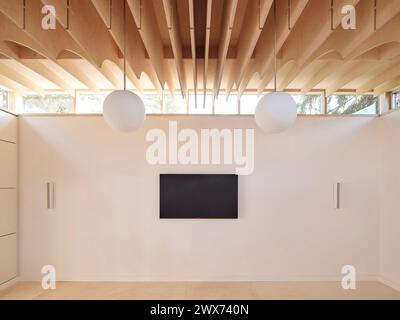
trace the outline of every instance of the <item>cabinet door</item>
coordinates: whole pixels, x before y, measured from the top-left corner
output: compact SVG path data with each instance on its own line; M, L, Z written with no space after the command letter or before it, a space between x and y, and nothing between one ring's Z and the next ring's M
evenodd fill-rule
M0 285L16 277L17 273L17 241L16 234L0 237Z
M0 189L0 236L2 236L16 232L17 216L17 193L16 189Z
M0 141L0 188L5 188L16 187L17 181L17 148L16 144Z
M0 110L0 140L3 140L11 142L16 142L17 138L17 118L14 116L5 112Z

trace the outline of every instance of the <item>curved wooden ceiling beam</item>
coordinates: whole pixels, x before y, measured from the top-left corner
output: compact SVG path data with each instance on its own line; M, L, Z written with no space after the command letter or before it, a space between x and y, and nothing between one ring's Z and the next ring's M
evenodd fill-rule
M207 84L208 74L209 60L210 40L211 26L211 22L212 8L213 0L207 0L206 15L205 35L204 54L204 64L203 85L203 92L204 90L203 97L203 108L205 108L207 91Z
M97 85L92 81L80 70L68 63L65 63L58 59L59 54L66 50L77 52L78 54L82 54L81 50L74 44L70 42L71 38L66 43L72 45L60 46L60 43L65 44L65 30L59 25L57 25L57 29L49 32L46 38L46 31L39 27L40 30L35 31L37 28L32 19L28 20L33 27L24 30L15 24L16 17L11 15L9 17L6 13L10 14L10 11L5 10L4 3L10 1L4 0L0 0L0 11L2 12L0 15L0 39L7 40L11 40L19 43L37 52L47 58L60 65L63 69L89 88L90 90L98 91ZM27 2L30 4L29 10L40 13L41 3L36 0L31 0ZM38 18L39 24L40 25L41 18ZM37 7L31 7L35 5ZM59 38L61 42L58 42Z
M179 28L178 12L175 0L162 0L164 11L166 17L170 39L174 56L174 59L177 71L182 94L182 96L188 104L188 92L186 74L184 65L183 60L182 50L182 46Z
M389 67L388 67L382 72L376 75L373 75L370 79L365 82L356 90L357 94L361 94L376 88L383 83L391 79L394 79L400 76L400 61L396 61L398 62L393 65Z
M244 20L245 22L240 34L237 52L237 58L229 76L227 86L227 99L235 83L238 88L243 78L246 67L249 65L250 60L258 41L265 24L269 12L273 4L273 0L260 0L258 1L250 1L246 13Z
M143 91L139 81L140 75L147 69L146 52L141 39L131 12L128 7L126 9L126 41L127 65L132 69L128 72L128 76L131 81L139 91ZM102 19L110 34L121 52L124 52L124 35L125 31L124 22L124 0L115 0L111 2L111 0L91 0L95 8ZM154 87L161 92L161 85L157 77L150 77ZM119 65L123 68L122 64Z
M64 32L57 32L59 36L67 36L76 43L77 46L84 51L83 56L100 70L103 63L106 59L111 60L118 64L118 50L117 46L110 35L107 29L92 3L89 1L73 0L69 0L69 18L68 29L58 28ZM64 0L42 0L38 2L48 5L57 5L61 8L67 4ZM70 49L66 44L59 40L57 42L63 44L63 49L68 49L81 55L79 50ZM29 15L33 19L38 20L30 11ZM45 31L46 35L50 32L49 31Z
M357 18L357 28L354 30L345 30L341 28L337 29L320 48L316 54L325 52L331 50L336 50L345 58L351 54L358 46L373 35L375 31L374 26L375 12L373 9L375 0L364 0L359 2L356 8ZM383 26L400 12L400 6L398 0L386 0L384 1L378 1L380 4L380 9L377 10L376 15L377 21L380 21L380 25Z
M197 83L197 60L196 47L195 26L195 21L194 4L194 0L188 0L189 13L190 37L191 48L192 60L193 84L195 96L195 108L197 108L197 90L198 92Z
M400 43L400 32L398 32L400 24L400 14L398 14L379 29L374 32L372 36L367 39L362 43L352 52L345 58L349 59L353 59L372 49L373 49L387 43L395 42Z
M106 70L102 70L103 62L106 60L110 60L119 65L118 48L108 31L101 18L97 13L96 9L90 1L70 0L69 3L69 18L68 29L58 28L65 32L58 32L62 34L66 32L84 52L83 56L88 61L100 72L106 77L110 74ZM41 0L42 3L51 5L56 2L61 3L65 2L62 0ZM117 83L113 77L108 79L116 89L118 86L118 81ZM92 40L96 38L96 42Z
M18 51L19 47L19 45L17 44L2 40L0 39L0 53L4 55L10 59L14 59L15 60L19 59Z
M95 91L99 90L97 86L94 81L90 80L79 68L75 68L71 63L65 63L63 59L58 59L59 53L55 60L42 44L38 42L29 34L25 32L16 25L8 16L4 16L4 14L0 12L0 39L7 40L9 39L19 43L19 44L29 48L34 51L58 64L61 67L67 72L91 90ZM15 58L20 58L15 56L15 52L13 55L9 55L10 57ZM61 51L64 52L65 50Z
M72 87L65 81L51 70L44 64L38 59L19 59L18 62L30 69L44 78L51 82L57 86L61 89L73 95L75 91L76 90Z
M0 74L0 85L1 85L16 93L20 95L25 95L28 90L26 87Z
M348 83L364 74L370 70L374 68L370 61L359 61L354 63L354 61L349 61L351 62L345 63L340 67L338 72L333 73L333 78L337 79L326 89L326 96L332 95Z
M51 82L55 85L69 93L74 93L74 89L66 82L60 77L48 68L41 61L45 58L43 57L39 58L25 59L21 56L21 52L24 47L18 44L10 42L7 45L3 40L0 44L0 52L11 59L15 60L18 63L25 66L33 71L37 74ZM36 56L40 56L40 54L35 52L29 48L25 48L25 52L26 51L30 51L29 55Z
M386 92L391 92L396 90L400 88L400 76L398 76L394 78L390 80L389 80L382 84L378 86L374 89L374 96L377 96L382 94Z
M322 81L334 72L340 66L341 62L342 61L326 61L326 62L323 67L319 70L311 77L310 78L303 87L302 90L303 93L307 93L311 91L313 89Z
M43 29L41 24L43 16L41 12L44 3L54 5L58 2L63 0L52 0L54 1L46 0L30 0L26 2L25 28L24 31L45 49L48 57L55 60L60 51L67 49L76 52L80 55L84 55L80 47L65 30L63 26L58 21L55 30L47 30ZM59 19L60 16L56 15Z
M275 39L273 29L274 31L274 23L272 13L270 13L270 18L269 16L256 48L255 55L255 64L253 70L258 71L264 81L260 82L258 92L262 92L270 81L269 76L267 71L270 70L274 60L274 45ZM310 0L292 0L290 11L290 21L291 27L289 30L288 11L288 1L277 1L276 6L276 21L277 43L277 51L278 53L287 40L293 27L297 24L299 18ZM246 70L247 73L252 71Z
M270 65L266 71L264 77L261 77L260 84L257 90L258 94L262 94L264 91L266 87L272 80L274 76L274 66ZM277 86L281 84L283 80L281 76L283 74L279 74L281 68L282 68L288 63L290 63L292 67L296 67L296 65L292 62L294 61L285 61L281 59L277 59ZM289 70L286 69L286 75L288 71L289 73L290 72L290 68Z
M361 0L338 0L334 1L333 14L333 19L331 20L331 0L310 0L308 5L303 12L282 48L282 55L284 60L295 60L298 66L291 71L287 76L282 83L282 87L285 88L294 80L303 68L313 61L313 55L328 38L340 24L342 15L341 10L344 5L351 5L355 6ZM318 19L314 16L318 12ZM332 28L332 21L333 23L333 31Z
M255 73L258 73L256 69L255 71L255 64L254 60L250 60L250 61L246 69L242 79L240 82L238 90L238 99L240 99L240 98L246 89L247 89L248 85Z
M162 40L158 29L152 4L150 0L127 0L131 12L138 31L140 35L145 47L162 89L163 89L166 82L173 94L174 86L173 81L168 77L164 68L164 52Z
M36 93L40 94L44 94L44 89L36 84L31 80L26 77L4 63L4 61L0 61L0 74L5 77Z
M327 51L336 50L347 60L354 58L367 51L365 48L370 49L374 44L378 45L382 43L383 39L378 34L384 35L385 41L393 40L394 37L399 38L398 33L394 30L398 30L399 24L395 18L399 16L400 8L397 0L387 0L380 3L376 18L380 23L377 27L382 29L374 30L374 9L373 11L374 0L366 0L359 2L356 8L357 16L357 28L354 30L344 30L340 27L336 29L323 45L307 61L304 65L296 70L293 70L292 74L288 76L284 83L284 87L290 84L296 76L302 72L306 66L318 56ZM392 35L391 38L384 34L388 33ZM335 89L336 88L328 88L328 92ZM338 79L338 83L343 82Z
M100 91L99 87L95 81L89 77L87 75L85 71L80 68L75 64L74 60L68 59L57 59L56 61L59 66L61 67L83 84L90 90L95 92L99 92Z
M214 78L213 93L213 105L216 98L218 97L220 89L222 79L223 71L226 60L227 54L232 32L232 29L235 17L238 1L239 0L226 0L225 4L223 20L222 21L221 37L218 50L218 55L216 73Z
M31 49L35 51L48 58L51 58L51 54L46 48L27 33L22 29L15 23L15 17L9 16L7 14L3 7L2 1L0 4L0 40L4 41L8 41L22 45ZM1 1L5 0L0 0Z

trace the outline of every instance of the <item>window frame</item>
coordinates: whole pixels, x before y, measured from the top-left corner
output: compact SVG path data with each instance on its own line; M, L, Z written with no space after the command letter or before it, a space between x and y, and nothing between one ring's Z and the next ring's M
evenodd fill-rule
M0 107L0 111L1 110L8 112L12 112L11 97L12 92L9 90L3 87L0 87L0 91L1 91L6 93L6 107Z
M391 93L390 109L389 110L391 111L400 110L400 102L398 106L397 107L395 102L398 95L400 101L400 89L392 92Z
M215 108L213 107L211 113L190 113L188 104L186 104L184 112L179 112L173 113L165 112L164 103L164 95L170 93L166 90L162 96L161 94L160 108L161 112L155 113L148 113L149 116L228 116L254 116L254 114L242 114L241 99L236 99L236 113L222 114L224 113L215 113ZM326 95L325 90L317 90L315 89L303 94L300 90L285 90L284 92L294 95L321 95L323 112L319 114L298 114L299 117L339 116L346 117L373 117L381 115L381 110L378 110L378 114L332 114L328 113L328 98ZM72 94L73 100L73 112L63 113L45 112L41 113L19 112L21 114L60 115L102 115L102 113L77 113L77 99L78 95L88 93L97 94L89 89L78 89ZM340 90L331 95L357 95L355 90ZM69 94L58 90L46 90L45 95L58 94ZM259 96L257 90L247 90L241 94L243 95L247 94ZM109 93L114 90L102 89L97 93ZM154 90L145 90L144 93L158 93ZM273 92L272 90L264 90L263 94L267 94ZM232 90L231 94L238 96L237 90ZM175 91L175 95L182 95L179 90ZM207 95L212 94L212 90L206 90ZM136 90L129 90L137 94L142 95ZM189 90L189 94L193 94L194 90ZM225 95L225 91L221 90L221 95ZM33 92L29 92L26 94L37 94ZM9 91L9 99L12 92ZM392 93L400 93L400 90ZM198 93L202 95L203 91ZM368 95L373 93L364 93ZM378 98L378 107L380 103Z

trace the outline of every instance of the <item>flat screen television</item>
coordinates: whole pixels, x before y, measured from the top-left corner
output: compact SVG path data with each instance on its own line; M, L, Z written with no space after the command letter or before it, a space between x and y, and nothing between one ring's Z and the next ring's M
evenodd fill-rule
M160 219L238 219L238 176L231 174L160 174Z

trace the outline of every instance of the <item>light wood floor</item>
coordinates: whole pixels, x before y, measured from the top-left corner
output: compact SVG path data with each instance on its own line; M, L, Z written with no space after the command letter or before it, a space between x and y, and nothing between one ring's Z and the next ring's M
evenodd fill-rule
M242 299L358 299L393 299L400 300L400 292L378 282L358 282L356 290L342 290L340 282L129 282L58 282L56 290L42 290L40 283L24 282L19 282L8 288L0 291L0 300L9 299L45 299L97 299L147 299L176 300L197 299L201 300L208 299L231 299L235 300Z

